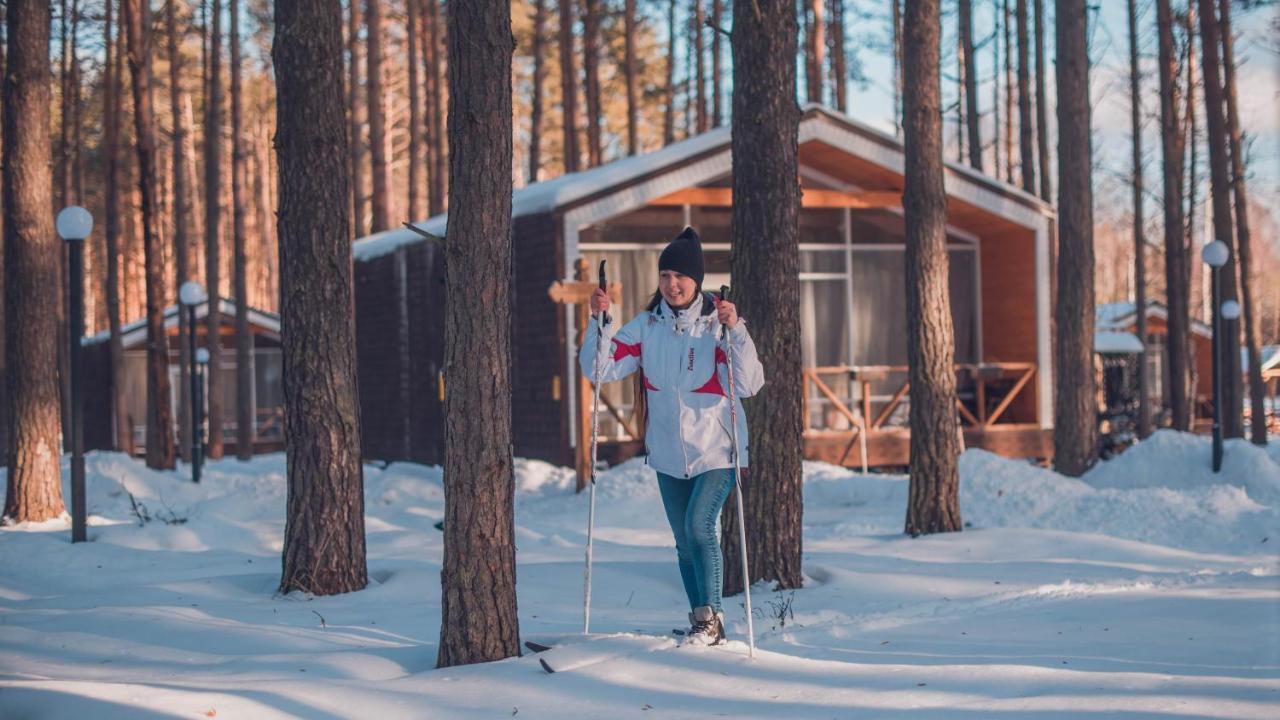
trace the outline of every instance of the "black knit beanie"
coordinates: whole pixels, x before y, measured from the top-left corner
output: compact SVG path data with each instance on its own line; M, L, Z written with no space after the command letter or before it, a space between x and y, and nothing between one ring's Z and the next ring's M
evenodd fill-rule
M662 252L659 259L659 271L666 270L673 270L691 278L701 287L704 277L704 262L702 248L698 234L692 227L687 227Z

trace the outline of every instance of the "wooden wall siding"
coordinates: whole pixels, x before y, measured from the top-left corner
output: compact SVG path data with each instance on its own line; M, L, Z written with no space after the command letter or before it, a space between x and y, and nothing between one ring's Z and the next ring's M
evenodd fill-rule
M965 448L980 448L1006 457L1046 459L1052 457L1052 430L1029 424L986 429L965 429ZM909 462L910 433L903 428L869 433L867 443L868 466L906 466ZM840 464L842 456L844 467L861 467L860 452L857 441L849 448L849 435L833 434L829 436L813 435L805 437L804 459Z
M361 418L363 456L368 459L395 460L404 459L403 409L410 400L401 395L401 354L398 347L400 304L397 297L397 254L393 253L367 261L354 263L354 286L356 322L357 372Z
M1013 229L981 236L981 263L983 350L983 362L1039 362L1037 355L1036 279L1035 268L1035 244L1033 231ZM1033 381L1025 387L1007 411L1006 416L1012 422L1036 422L1038 402L1038 383Z
M443 362L445 316L444 253L435 243L420 243L405 248L406 295L405 300L409 321L405 330L408 337L408 377L400 379L403 387L407 381L408 393L403 399L409 406L403 411L408 420L408 459L415 462L434 465L443 463L443 404L439 398L439 377ZM366 427L364 437L371 435Z
M553 378L564 373L565 357L562 322L562 309L548 297L547 290L554 281L562 278L559 233L560 218L550 213L518 217L513 222L514 258L514 292L512 380L512 416L515 452L519 456L572 466L573 458L568 443L564 407L568 400L567 387L572 378L560 380L561 399L557 401L553 395Z

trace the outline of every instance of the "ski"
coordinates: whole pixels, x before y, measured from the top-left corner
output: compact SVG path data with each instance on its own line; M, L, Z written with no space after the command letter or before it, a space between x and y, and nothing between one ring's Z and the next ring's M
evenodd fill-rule
M554 646L535 642L533 641L525 641L524 646L533 653L541 653L553 649Z
M617 658L677 647L676 643L669 637L630 635L615 635L594 638L581 642L551 647L547 651L539 653L539 664L546 673L551 674L579 669Z

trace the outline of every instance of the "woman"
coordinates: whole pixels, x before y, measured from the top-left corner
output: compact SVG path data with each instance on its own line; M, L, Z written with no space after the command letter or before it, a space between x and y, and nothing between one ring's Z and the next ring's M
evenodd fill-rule
M737 435L741 442L740 467L747 467L747 428L740 398L753 396L763 384L763 370L750 336L733 303L702 292L704 261L698 234L688 227L660 253L658 289L646 310L619 329L605 327L601 343L598 322L590 323L579 355L584 374L595 382L611 382L641 370L648 411L646 429L647 463L657 471L660 492L676 545L679 570L690 605L690 642L718 645L724 638L722 596L722 558L717 529L717 518L734 485L734 448L730 425L727 360L723 336L727 336L734 369L733 402L737 403ZM598 288L590 301L593 318L609 309L608 295Z

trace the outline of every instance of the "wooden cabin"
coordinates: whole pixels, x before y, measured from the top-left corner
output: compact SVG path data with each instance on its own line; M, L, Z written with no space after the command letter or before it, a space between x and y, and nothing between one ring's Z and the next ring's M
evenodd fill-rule
M113 415L113 400L109 332L104 331L85 338L83 360L85 376L85 449L109 449L115 447L129 447L138 455L145 453L147 397L146 354L147 327L145 317L122 325L121 332L124 355L125 401L133 432L129 443L118 443ZM254 347L251 355L252 391L254 406L254 453L281 451L284 446L282 364L279 317L275 314L249 307L248 318ZM235 327L236 303L225 298L220 301L222 323L219 330L221 347L220 366L224 453L236 453L237 413ZM180 375L180 350L178 340L178 308L175 304L164 311L164 327L168 340L171 413L177 423ZM196 306L198 347L205 347L208 302Z
M593 268L606 258L623 322L639 312L656 287L659 251L687 224L700 231L706 256L706 289L728 283L733 172L729 128L724 126L649 153L521 188L513 195L514 329L512 406L516 455L582 467L590 395L576 368L577 338L585 314L582 306L553 301L553 283L574 280L579 262ZM799 126L801 303L805 400L805 457L852 465L906 465L909 444L903 219L901 205L904 159L901 141L821 105L806 106ZM1046 458L1051 454L1050 235L1056 216L1051 206L1017 188L957 164L946 165L950 291L956 338L955 360L965 444L1010 456ZM448 385L441 371L443 335L443 255L438 245L405 228L366 237L355 244L356 322L365 453L371 458L440 461L442 401ZM602 389L601 455L613 463L642 451L641 430L632 422L633 384L620 381ZM418 224L424 231L443 236L447 218L439 216Z
M1096 308L1095 331L1095 352L1099 358L1102 376L1100 387L1100 413L1105 415L1126 405L1137 406L1137 362L1145 362L1148 370L1149 402L1157 427L1170 421L1170 383L1168 353L1168 309L1163 303L1146 302L1146 321L1147 329L1144 355L1144 345L1137 336L1137 318L1136 303L1128 301L1104 304ZM1193 423L1212 419L1212 331L1209 325L1193 318L1190 322L1190 343L1192 386L1195 390Z

